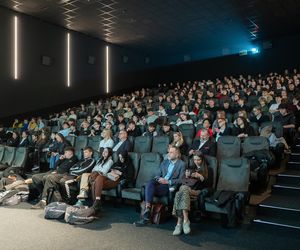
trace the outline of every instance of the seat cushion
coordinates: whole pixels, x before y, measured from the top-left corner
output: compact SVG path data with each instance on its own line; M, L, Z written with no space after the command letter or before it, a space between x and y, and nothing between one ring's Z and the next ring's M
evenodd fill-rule
M102 191L102 195L113 197L117 197L117 193L115 187L114 189L104 190Z
M127 188L122 190L122 198L134 200L141 200L141 188Z

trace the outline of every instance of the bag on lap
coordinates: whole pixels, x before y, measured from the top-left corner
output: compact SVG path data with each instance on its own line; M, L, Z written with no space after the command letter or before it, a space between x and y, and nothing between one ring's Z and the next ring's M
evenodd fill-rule
M65 203L61 202L53 202L51 203L45 207L45 213L44 218L47 219L64 219L66 211L69 206Z
M89 223L93 221L96 217L94 216L95 212L94 208L82 207L71 206L66 209L65 217L64 218L67 223L74 225L80 225Z

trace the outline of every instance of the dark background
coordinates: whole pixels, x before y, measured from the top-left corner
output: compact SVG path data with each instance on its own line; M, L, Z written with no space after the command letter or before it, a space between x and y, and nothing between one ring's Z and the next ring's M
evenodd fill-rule
M59 110L67 106L61 104L76 105L83 101L87 102L92 96L94 98L105 95L105 47L107 43L77 32L71 32L71 88L66 87L66 38L67 30L63 28L30 16L19 14L20 74L20 80L14 81L13 76L13 20L14 12L0 7L0 119L4 121L20 114L35 115L54 110ZM150 58L150 63L145 63L145 55L119 46L110 45L111 57L111 93L147 86L155 86L159 83L172 81L199 80L225 76L231 74L235 75L242 74L254 74L275 71L282 71L286 68L299 68L299 52L300 36L289 36L271 39L272 48L266 49L261 48L261 54L243 56L235 55L226 56L200 61L194 61L187 63L172 65L172 60L159 55ZM51 57L53 61L53 66L45 66L40 63L42 55ZM88 64L88 56L94 56L96 60L95 65ZM124 55L128 58L128 62L123 62ZM163 61L170 66L161 66Z

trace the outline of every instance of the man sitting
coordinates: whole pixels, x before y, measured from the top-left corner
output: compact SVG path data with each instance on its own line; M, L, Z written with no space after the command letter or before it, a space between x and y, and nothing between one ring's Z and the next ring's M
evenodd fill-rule
M69 185L72 183L76 182L76 180L80 178L83 173L90 173L92 170L96 162L92 157L94 152L92 148L91 147L88 147L84 148L83 153L84 159L78 162L70 168L69 173L66 173L59 181L61 189L66 199L67 200L71 198Z
M113 148L113 152L116 152L117 156L118 155L123 152L131 152L132 146L131 142L129 141L127 131L125 130L121 130L119 133L119 141Z
M170 146L169 149L168 158L161 163L159 173L156 177L148 182L145 188L145 210L143 216L143 218L135 223L136 226L140 226L148 224L150 221L150 213L154 195L155 196L167 196L169 193L169 187L180 184L185 172L185 162L180 159L181 156L180 151L176 146Z
M191 150L190 148L189 154L190 156L194 154L196 151L200 151L202 154L216 157L216 144L214 139L212 138L210 138L208 130L203 128L201 131L199 140L195 140L192 145Z
M250 122L254 122L257 123L257 124L260 128L262 123L270 121L270 117L266 115L263 114L262 111L261 107L257 106L253 108L253 112L254 116L250 117Z
M48 189L54 187L59 184L60 179L62 178L64 174L68 173L70 169L78 160L74 153L74 148L70 147L66 147L64 151L64 155L60 156L59 160L56 162L54 171L52 170L45 173L41 173L39 174L33 175L32 180L32 184L41 194L41 199L36 205L32 206L32 209L42 209L46 206L46 202Z

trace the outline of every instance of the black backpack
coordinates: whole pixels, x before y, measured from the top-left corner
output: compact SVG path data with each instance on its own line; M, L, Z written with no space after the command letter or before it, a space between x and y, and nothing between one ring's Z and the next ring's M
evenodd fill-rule
M70 206L65 203L61 202L53 202L51 203L45 207L45 213L44 218L47 219L64 219L65 214L66 210L66 209Z

